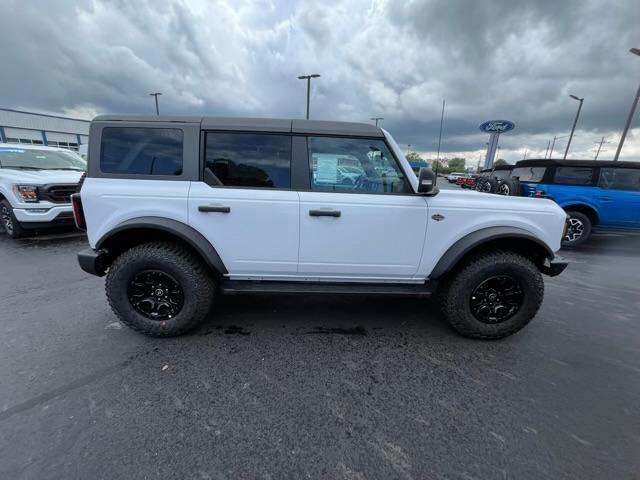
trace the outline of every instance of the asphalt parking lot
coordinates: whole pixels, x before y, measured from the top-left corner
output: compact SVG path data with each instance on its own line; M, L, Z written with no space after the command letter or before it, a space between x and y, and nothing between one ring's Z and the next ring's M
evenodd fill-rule
M13 242L0 233L0 315L3 333L0 365L0 479L170 478L225 479L253 478L442 479L640 478L640 274L640 235L598 235L584 248L563 254L574 261L562 276L546 280L546 300L536 319L521 333L500 342L471 341L457 336L427 299L393 298L298 296L218 298L215 314L197 332L177 339L149 339L120 326L106 304L102 279L89 276L77 267L75 253L86 244L83 235L48 235Z

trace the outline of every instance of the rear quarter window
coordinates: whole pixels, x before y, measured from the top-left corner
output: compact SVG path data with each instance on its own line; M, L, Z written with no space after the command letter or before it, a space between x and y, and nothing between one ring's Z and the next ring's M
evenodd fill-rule
M546 167L519 167L514 169L511 173L511 177L517 177L522 182L539 183L542 179L545 173Z
M182 129L165 128L111 127L107 127L102 130L100 154L100 172L112 174L177 176L182 175L183 163L183 133Z
M573 185L592 185L594 169L589 167L575 167L557 166L554 177L554 183Z

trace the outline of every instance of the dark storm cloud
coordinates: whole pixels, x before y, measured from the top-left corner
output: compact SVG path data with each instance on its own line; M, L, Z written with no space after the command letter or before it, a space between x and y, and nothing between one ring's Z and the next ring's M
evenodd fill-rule
M304 108L304 85L295 76L316 70L323 76L314 83L312 109L314 117L365 121L372 116L385 116L385 126L403 143L425 152L435 151L442 98L447 98L444 152L476 152L484 148L485 136L479 133L476 125L489 118L507 118L517 123L516 131L500 140L514 160L524 148L544 152L549 137L569 130L577 104L567 96L572 93L586 98L575 144L575 155L588 155L594 139L603 134L615 141L640 77L640 59L627 53L630 46L640 46L640 4L637 0L607 1L600 0L478 1L335 0L323 2L168 0L113 1L60 0L55 2L4 0L0 20L2 35L0 89L3 106L84 115L105 112L154 112L149 92L162 91L161 108L164 113L228 115L301 116ZM640 140L632 133L624 152L640 157Z

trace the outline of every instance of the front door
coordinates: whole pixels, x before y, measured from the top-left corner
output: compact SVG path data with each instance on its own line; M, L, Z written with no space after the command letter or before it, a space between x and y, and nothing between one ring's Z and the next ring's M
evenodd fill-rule
M217 251L231 276L251 278L270 278L297 274L299 236L299 200L297 191L291 190L291 136L284 134L255 134L206 132L203 172L203 181L191 183L189 197L189 224L205 235Z
M300 238L299 275L349 281L412 280L419 266L425 240L428 209L426 199L413 193L404 173L384 142L379 139L324 137L309 137L310 191L300 192Z

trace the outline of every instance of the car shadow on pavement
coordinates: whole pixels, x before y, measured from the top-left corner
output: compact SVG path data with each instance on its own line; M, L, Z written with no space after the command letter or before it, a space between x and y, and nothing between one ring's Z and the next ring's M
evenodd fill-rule
M277 332L285 334L321 336L325 335L357 337L371 336L386 331L396 331L421 336L448 336L457 335L440 314L436 303L430 299L411 297L379 297L355 295L253 295L219 296L216 300L213 310L206 322L192 334L197 335L233 335L266 334Z

